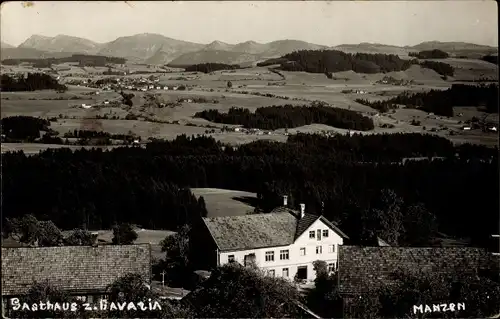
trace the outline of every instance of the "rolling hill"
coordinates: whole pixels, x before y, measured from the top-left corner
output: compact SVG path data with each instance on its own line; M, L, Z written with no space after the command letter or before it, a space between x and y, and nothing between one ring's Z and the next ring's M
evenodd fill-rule
M50 37L38 35L33 35L21 44L17 48L34 49L41 51L52 52L83 53L86 54L94 54L98 52L102 45L87 39L63 35L58 35L54 37Z
M13 48L15 47L11 45L2 41L1 43L0 41L0 48L3 49L8 49Z
M68 57L72 55L72 53L60 52L50 52L29 48L1 48L0 55L0 60L9 59L32 59L55 58L59 58Z
M105 43L98 53L99 55L129 58L131 57L146 60L156 55L160 54L167 59L172 60L185 53L201 50L204 45L195 43L178 40L170 38L157 34L144 33L126 37L121 37L109 43Z
M299 50L314 50L327 48L328 47L295 40L281 40L263 44L251 41L232 45L217 41L213 42L200 51L192 52L182 55L168 64L171 66L190 65L194 64L207 63L241 64L255 62L267 58L278 57L287 53ZM225 50L210 50L210 48L225 48Z
M170 67L180 67L187 66L195 64L210 63L238 64L246 63L256 61L260 58L256 55L239 52L221 51L220 50L208 51L203 50L184 54L167 64Z
M267 43L261 43L250 41L234 44L230 44L220 41L214 41L209 44L202 44L173 39L158 34L144 33L119 38L107 43L97 43L87 39L64 35L52 37L33 35L16 48L2 42L2 59L11 58L42 58L67 56L68 53L93 54L126 58L135 62L154 64L190 65L200 63L222 63L229 64L250 63L280 56L294 51L301 50L333 49L351 53L361 52L368 53L396 54L402 57L407 56L409 52L437 49L447 52L456 57L466 56L470 58L480 58L485 55L498 53L498 49L490 46L459 42L442 42L434 41L424 42L414 46L407 46L403 47L373 43L347 44L330 47L297 40L280 40Z

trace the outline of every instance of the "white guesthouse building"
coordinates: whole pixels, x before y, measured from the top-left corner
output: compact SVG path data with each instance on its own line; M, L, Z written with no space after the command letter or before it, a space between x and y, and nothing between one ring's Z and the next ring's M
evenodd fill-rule
M251 261L271 275L306 281L311 281L315 279L315 272L313 268L313 261L322 260L326 262L330 271L336 270L338 263L338 253L339 247L348 237L332 223L323 216L314 215L305 213L305 205L301 204L300 212L287 207L287 199L284 195L284 206L275 209L269 214L255 214L239 216L229 216L210 218L202 218L215 244L216 250L215 258L218 266L232 262L237 262L243 265L248 265Z

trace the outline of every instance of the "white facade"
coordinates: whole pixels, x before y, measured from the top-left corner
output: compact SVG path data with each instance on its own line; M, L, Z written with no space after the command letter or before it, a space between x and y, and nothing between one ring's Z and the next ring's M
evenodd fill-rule
M339 245L343 245L343 238L339 235L322 221L318 219L302 234L296 239L294 243L288 246L260 248L258 249L219 252L219 266L230 262L231 258L243 265L245 264L245 256L251 254L255 254L255 262L257 266L270 272L274 271L275 276L286 277L293 280L299 269L301 268L306 280L311 281L315 280L315 272L313 268L313 262L317 260L325 261L329 266L331 271L336 269L337 265ZM311 238L310 232L314 232L314 238ZM271 252L273 252L274 258L270 258ZM286 257L286 251L288 251L288 260ZM322 233L318 239L318 232ZM266 252L268 257L266 262ZM303 267L307 267L306 272Z

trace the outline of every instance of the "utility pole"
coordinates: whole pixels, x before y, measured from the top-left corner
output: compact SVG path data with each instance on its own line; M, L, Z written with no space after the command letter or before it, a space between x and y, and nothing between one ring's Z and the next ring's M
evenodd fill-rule
M492 255L496 256L500 256L500 251L498 251L498 247L500 247L500 235L498 234L492 234L491 236L492 238L496 238L498 242L498 246L496 247L495 247L497 251L493 252Z
M166 273L164 270L161 272L162 278L162 287L164 287L164 277Z

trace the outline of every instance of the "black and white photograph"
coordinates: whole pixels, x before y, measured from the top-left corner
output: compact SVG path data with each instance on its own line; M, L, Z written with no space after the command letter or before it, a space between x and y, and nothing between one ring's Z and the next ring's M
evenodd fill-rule
M499 137L498 6L496 1L10 1L1 3L0 19L1 197L1 278L2 318L340 318L359 319L420 318L500 318L500 212Z

